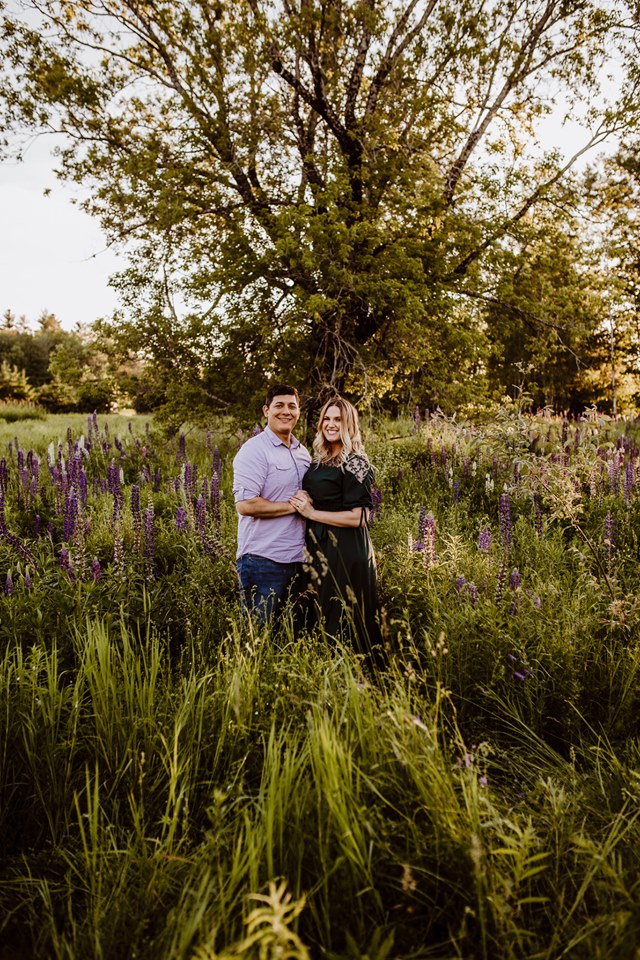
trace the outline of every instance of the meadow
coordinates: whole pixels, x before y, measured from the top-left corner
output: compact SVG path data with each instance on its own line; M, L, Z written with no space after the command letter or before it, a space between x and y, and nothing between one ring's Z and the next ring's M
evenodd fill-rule
M413 419L369 424L365 441L377 474L372 532L379 570L386 663L375 669L321 634L296 631L292 615L262 631L239 615L234 566L236 519L231 493L231 460L242 438L226 423L171 432L142 417L64 416L0 423L0 959L215 960L260 958L532 960L638 958L640 939L640 466L640 427L587 413L580 421L527 413L514 403L473 424L418 410Z

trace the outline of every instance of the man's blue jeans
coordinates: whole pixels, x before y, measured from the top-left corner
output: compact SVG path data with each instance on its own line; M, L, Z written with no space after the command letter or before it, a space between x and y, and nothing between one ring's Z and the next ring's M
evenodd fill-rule
M237 559L237 567L240 584L241 606L244 613L253 614L262 625L281 605L286 598L289 589L301 568L301 563L281 563L255 554L245 554Z

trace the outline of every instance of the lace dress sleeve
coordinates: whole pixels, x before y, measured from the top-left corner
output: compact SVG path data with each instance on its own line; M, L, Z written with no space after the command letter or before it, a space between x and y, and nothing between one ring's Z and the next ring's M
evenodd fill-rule
M350 509L357 507L372 508L371 488L373 477L373 472L367 457L360 454L353 454L344 462L344 509Z

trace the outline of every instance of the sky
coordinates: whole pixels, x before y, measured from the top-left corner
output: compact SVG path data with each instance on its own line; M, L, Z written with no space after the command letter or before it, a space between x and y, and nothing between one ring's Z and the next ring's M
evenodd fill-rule
M25 153L22 163L0 160L0 315L9 309L18 317L24 315L33 328L43 311L54 313L65 329L72 330L78 324L85 324L112 313L117 304L116 293L109 286L109 277L124 265L124 260L106 248L106 242L98 223L72 203L81 196L77 189L61 183L53 173L55 162L51 155L52 142L43 137L34 141ZM45 189L52 191L45 197Z

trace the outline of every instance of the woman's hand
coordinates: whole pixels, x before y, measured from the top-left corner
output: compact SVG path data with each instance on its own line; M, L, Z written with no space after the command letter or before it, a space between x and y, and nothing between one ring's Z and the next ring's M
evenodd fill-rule
M300 515L309 519L313 510L313 503L307 491L303 490L298 490L289 500L289 502Z

